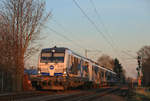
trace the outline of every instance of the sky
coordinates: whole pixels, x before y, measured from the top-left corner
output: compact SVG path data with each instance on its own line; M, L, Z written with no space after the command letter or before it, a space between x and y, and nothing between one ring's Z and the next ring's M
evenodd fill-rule
M84 56L85 54L85 49L91 50L91 52L88 52L88 57L95 60L103 54L107 54L113 58L118 58L126 71L126 75L130 77L136 77L136 68L137 66L136 53L142 46L146 45L150 45L150 39L149 41L150 35L150 0L75 0L82 9L87 16L85 16L77 6L73 0L46 0L46 12L51 12L51 16L47 22L46 26L43 30L41 36L45 39L40 42L43 48L52 47L56 45L58 46L67 47ZM37 61L37 58L34 57L34 61ZM94 51L98 50L99 52Z

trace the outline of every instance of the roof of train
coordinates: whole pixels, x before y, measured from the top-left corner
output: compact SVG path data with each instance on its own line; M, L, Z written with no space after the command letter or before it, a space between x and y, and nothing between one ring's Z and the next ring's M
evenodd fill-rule
M68 50L75 55L79 56L80 57L85 58L88 60L90 59L87 59L87 58L82 56L76 53L70 49L65 47L55 47L57 46L50 48L46 48L42 49L41 53L42 52L53 52L54 49L56 53L57 52L65 52L65 50Z
M54 49L55 51L56 52L65 52L66 48L67 49L69 48L61 47L55 47L57 46L50 48L46 48L42 49L41 53L42 52L53 52Z

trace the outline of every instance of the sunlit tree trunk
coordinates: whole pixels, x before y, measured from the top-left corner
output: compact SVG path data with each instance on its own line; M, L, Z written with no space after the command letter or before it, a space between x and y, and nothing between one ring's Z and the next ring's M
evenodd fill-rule
M23 86L24 66L24 61L26 57L26 56L30 56L34 49L37 49L34 47L29 47L32 43L32 42L36 40L40 33L41 28L42 28L45 21L46 21L50 14L45 14L45 2L41 0L4 0L0 3L2 3L2 7L0 7L0 32L2 33L2 37L0 34L0 39L6 43L6 44L1 47L7 50L3 50L3 53L7 53L2 56L3 60L3 64L5 64L6 65L8 69L7 68L8 72L10 69L13 75L13 91L21 91ZM33 50L31 52L27 51L27 49L29 50ZM13 65L11 65L7 66L7 65L8 63ZM0 64L2 63L0 60Z

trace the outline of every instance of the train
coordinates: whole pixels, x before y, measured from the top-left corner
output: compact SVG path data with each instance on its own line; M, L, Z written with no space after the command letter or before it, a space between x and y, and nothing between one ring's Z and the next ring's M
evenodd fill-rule
M45 48L41 50L38 61L38 74L37 76L32 78L31 80L32 86L36 89L44 89L61 90L65 90L71 88L88 88L99 87L110 84L113 84L114 81L115 83L116 73L109 69L99 66L98 63L97 63L90 59L86 57L80 55L76 53L70 49L65 47L55 47L57 46L50 48Z

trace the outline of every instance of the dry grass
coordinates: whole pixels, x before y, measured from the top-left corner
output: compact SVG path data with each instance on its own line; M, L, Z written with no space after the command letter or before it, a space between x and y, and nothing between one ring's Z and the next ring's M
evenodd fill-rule
M114 94L109 94L109 95L101 97L100 99L94 100L97 101L127 101L122 97L118 96Z
M129 101L150 101L150 92L146 91L145 92L145 88L139 88L135 90L135 96L133 96L131 100L129 98Z

